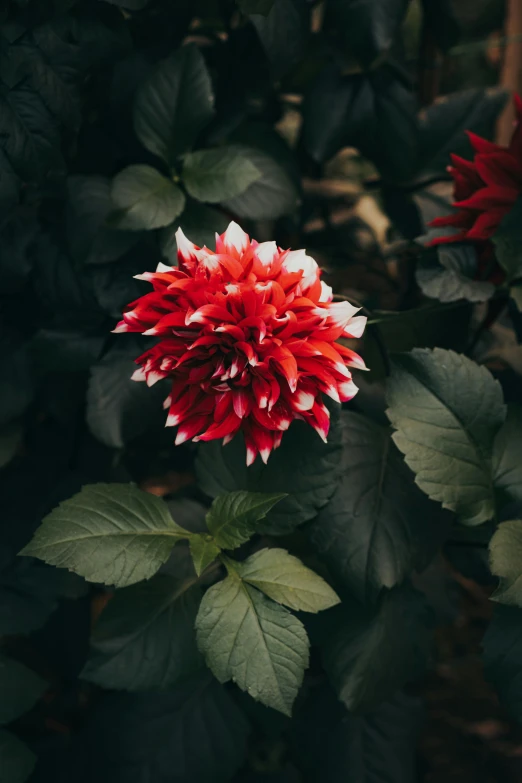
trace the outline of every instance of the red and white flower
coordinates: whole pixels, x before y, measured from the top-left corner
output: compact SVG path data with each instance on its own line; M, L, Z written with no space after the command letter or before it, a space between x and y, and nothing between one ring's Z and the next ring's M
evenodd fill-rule
M129 305L114 332L136 332L159 337L158 343L135 361L141 366L132 377L150 384L167 377L172 379L172 390L164 405L169 411L166 426L178 426L176 445L188 440L205 441L222 438L226 444L241 430L247 446L247 464L251 464L259 453L265 463L294 419L306 420L325 441L329 430L329 412L322 399L324 393L338 402L350 400L357 392L349 368L366 369L361 356L335 341L342 337L361 337L367 318L355 315L359 309L346 302L332 303L332 289L321 280L318 265L304 250L290 251L279 249L274 242L256 243L233 221L222 236L216 235L216 249L200 248L187 239L180 228L177 233L179 268L160 264L156 272L137 276L152 283L154 290Z

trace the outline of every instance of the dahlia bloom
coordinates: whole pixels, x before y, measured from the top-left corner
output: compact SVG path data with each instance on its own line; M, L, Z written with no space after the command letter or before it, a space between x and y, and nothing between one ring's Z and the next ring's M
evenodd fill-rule
M471 132L467 133L474 151L474 161L466 160L456 155L450 155L453 165L448 168L454 180L455 213L435 219L430 225L436 227L448 226L456 229L456 233L434 239L431 245L468 240L487 241L492 237L504 217L512 208L522 190L522 99L516 95L514 100L517 118L512 138L509 147L503 147L482 138Z
M216 251L198 247L188 240L179 228L177 236L179 267L170 267L160 263L156 272L137 276L152 283L154 291L129 304L114 332L135 332L159 337L158 343L135 361L140 366L132 378L150 385L168 376L172 381L171 392L164 404L169 411L166 426L178 426L176 445L188 440L205 441L222 438L225 445L241 430L246 441L248 466L259 454L265 463L294 419L307 421L325 441L329 430L329 412L322 399L323 393L338 402L350 400L357 392L349 367L366 369L362 357L335 341L341 337L361 337L367 318L355 315L358 309L347 302L332 303L332 289L321 281L318 265L304 250L291 251L278 249L275 242L256 243L233 221L222 236L216 235Z

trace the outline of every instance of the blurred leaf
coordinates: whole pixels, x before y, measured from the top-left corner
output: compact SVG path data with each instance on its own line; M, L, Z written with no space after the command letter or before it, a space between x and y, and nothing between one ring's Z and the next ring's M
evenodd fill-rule
M465 299L472 302L482 302L491 298L495 292L495 286L491 283L474 279L477 273L477 263L476 248L471 244L456 244L444 245L438 247L436 253L425 254L420 260L416 269L416 278L419 286L425 295L443 302L450 302Z
M0 780L4 783L25 783L31 774L36 764L36 757L25 743L20 740L13 734L6 731L0 730Z
M462 355L436 348L432 351L428 349L415 349L408 354L398 355L393 362L392 373L387 386L388 416L396 431L392 438L405 457L406 462L416 475L416 483L430 498L440 501L444 507L457 512L463 524L475 525L489 520L496 514L491 471L491 462L494 439L505 418L505 409L500 385L487 370Z
M307 530L313 543L330 570L347 590L362 602L375 602L384 588L392 588L411 576L413 571L425 568L439 547L447 527L447 518L438 505L430 501L414 484L414 478L391 439L391 432L357 413L347 412L343 414L343 470L339 486L331 501L322 509Z
M48 683L22 664L1 654L0 657L0 725L9 724L30 710L36 702L48 688Z
M489 544L491 572L500 579L499 585L492 597L492 600L511 605L522 606L522 519L505 521L499 525Z
M306 4L303 0L276 0L267 12L252 12L250 18L256 30L267 56L273 75L278 78L283 75L300 60L304 53L309 32L309 11Z
M3 358L5 366L9 368L9 372L3 372L0 376L0 426L4 427L9 425L23 414L32 402L35 392L34 368L31 361L31 357L26 345L11 348L3 347Z
M458 5L451 0L422 0L422 5L426 27L434 37L437 44L444 51L448 50L458 42L461 32L459 24L457 20L458 10Z
M517 607L497 605L494 610L492 620L483 639L483 659L486 677L496 687L501 702L509 711L519 723L522 723L522 610Z
M520 451L522 440L522 410L518 405L510 404L507 408L506 420L495 438L492 461L493 465L493 480L496 492L498 492L501 506L514 501L522 501L522 460L520 456Z
M175 233L180 226L185 235L197 245L201 247L205 245L211 248L215 248L215 234L224 232L228 225L229 221L224 214L218 210L188 199L185 209L180 217L172 225L167 227L160 232L160 241L163 254L168 260L171 265L177 266L177 245L175 239Z
M162 575L156 575L149 581L118 590L102 613L95 626L91 639L91 653L82 674L83 678L108 689L135 691L158 691L169 690L204 664L197 650L194 625L202 591L194 579L182 580Z
M246 14L258 14L267 15L270 11L274 4L275 0L237 0L239 6L242 12Z
M508 282L522 277L522 197L519 197L513 207L503 219L500 225L492 238L495 248L496 257L506 273Z
M189 149L193 146L199 133L212 118L214 100L210 78L202 55L194 45L184 46L160 63L155 71L140 87L136 96L134 106L134 127L137 135L144 146L171 166L175 163L177 156Z
M170 224L183 210L185 202L184 194L177 185L151 166L143 165L132 165L123 170L114 178L111 189L111 196L116 212L108 219L111 225L120 229L135 231L156 229Z
M253 183L261 177L261 173L251 161L244 148L231 146L199 151L185 155L182 175L184 183L190 195L200 201L215 203L239 196Z
M7 424L0 429L0 469L9 463L13 459L23 440L24 429L21 421L14 421Z
M148 4L150 0L105 0L103 1L117 6L122 7L130 11L139 11L145 8Z
M249 540L256 531L258 524L277 503L285 498L287 494L270 494L239 491L222 494L214 500L210 509L206 516L207 526L219 547L226 549L234 549Z

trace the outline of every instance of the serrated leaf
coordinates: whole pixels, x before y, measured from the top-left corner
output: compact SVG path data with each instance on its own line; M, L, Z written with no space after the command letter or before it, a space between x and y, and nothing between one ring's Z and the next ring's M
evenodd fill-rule
M31 774L36 764L36 757L27 745L10 732L0 730L0 779L1 783L25 783Z
M254 586L274 601L297 611L304 611L314 613L330 608L340 602L339 597L325 580L306 566L297 558L289 554L285 549L269 548L256 552L246 560L234 566L242 580Z
M509 520L499 525L489 544L491 572L500 579L499 585L491 599L504 604L522 606L522 520Z
M522 462L520 451L522 440L522 407L510 403L507 407L507 414L505 422L496 436L493 449L493 480L495 489L499 496L501 505L516 501L522 501Z
M235 573L209 589L203 598L196 621L196 627L198 646L214 675L222 683L232 680L255 699L287 715L291 715L292 705L296 697L308 664L309 643L303 624L287 610L266 598L263 594L243 582Z
M472 245L461 244L447 245L442 244L437 249L437 253L431 253L421 258L416 268L416 278L419 286L425 295L443 302L451 302L463 299L473 302L482 302L491 298L495 292L495 286L490 282L473 279L477 273L477 261L476 248Z
M199 151L185 155L182 174L183 180L189 194L199 201L217 203L240 195L253 183L261 177L261 173L251 160L244 149L232 145L225 147Z
M256 463L247 469L245 446L242 437L238 436L224 448L217 440L200 446L196 463L196 470L200 486L207 495L214 497L238 490L246 490L250 492L285 493L289 495L275 506L257 528L257 532L285 533L314 517L318 509L325 505L334 493L342 467L340 463L341 447L340 405L331 404L331 425L327 444L323 443L315 431L305 423L297 421L293 423L283 438L280 448L272 454L266 466Z
M211 82L203 57L194 44L182 47L162 62L151 76L140 86L134 102L134 126L137 136L146 148L170 165L174 164L176 157L193 146L197 136L213 116L214 99Z
M215 248L215 233L221 234L226 230L229 221L223 213L213 208L189 199L181 217L171 225L160 231L160 244L162 253L168 260L170 264L176 266L178 262L177 251L177 244L175 236L177 229L181 227L185 235L197 245L201 247L205 245L211 248Z
M358 413L344 412L343 417L343 470L338 488L332 499L320 512L307 529L308 534L329 569L342 585L364 603L375 602L384 588L391 588L407 579L414 570L421 570L426 567L440 545L448 525L447 516L439 505L429 500L414 483L414 476L405 464L402 456L391 440L391 432Z
M343 601L342 606L328 614L328 622L334 631L321 642L323 662L327 673L339 697L350 711L366 711L389 697L407 682L416 678L424 671L431 645L431 635L432 615L421 593L414 590L408 585L402 585L384 593L376 610L365 609L354 601Z
M178 526L172 519L164 501L129 484L92 484L84 487L77 495L63 502L46 517L30 543L22 550L21 554L37 557L51 564L74 571L90 581L124 587L153 576L168 558L176 542L191 537L189 533Z
M495 253L498 261L506 273L507 281L510 282L515 279L522 278L522 252L521 248L522 238L522 196L518 198L511 210L506 214L492 238L495 248Z
M213 501L212 506L206 517L206 523L218 546L224 549L234 549L249 540L258 527L257 523L266 517L267 513L279 502L285 498L286 494L272 494L239 491L227 493L218 497Z
M157 575L149 581L118 590L102 613L95 626L91 639L91 648L89 658L81 676L85 679L107 689L135 691L160 691L169 689L201 667L203 663L197 649L194 628L194 624L202 592L195 579L180 580L166 575Z
M491 463L494 439L504 420L506 413L500 385L484 367L480 367L471 360L453 352L437 349L415 349L408 354L399 355L394 359L387 389L388 417L397 431L393 436L394 441L405 456L406 462L416 475L416 482L427 495L458 514L463 524L478 524L492 518L495 513Z
M496 605L493 612L493 618L483 638L483 660L486 678L496 687L501 702L515 718L522 725L522 611L519 607Z
M216 544L212 536L205 534L193 534L190 539L190 550L196 573L199 577L205 569L217 558L221 551L220 547Z
M4 725L13 721L30 710L35 703L43 694L48 687L48 683L24 665L12 659L0 654L0 725Z
M111 189L111 198L117 211L110 217L110 224L115 227L133 231L157 229L169 225L182 213L185 203L185 198L183 193L177 185L151 166L139 164L129 166L118 174L113 181Z

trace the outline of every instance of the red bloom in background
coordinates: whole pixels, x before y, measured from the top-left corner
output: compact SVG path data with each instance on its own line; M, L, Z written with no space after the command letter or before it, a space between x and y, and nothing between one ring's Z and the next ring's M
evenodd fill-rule
M472 161L468 161L456 155L451 155L452 165L449 169L455 182L454 190L456 213L435 219L430 225L436 227L454 227L457 233L447 236L439 237L431 241L431 245L468 240L483 242L489 240L497 229L503 218L512 208L522 190L522 99L518 96L514 97L517 119L510 146L506 148L484 139L471 132L467 133L475 153Z
M320 271L315 261L302 250L284 252L273 242L253 242L234 221L223 235L216 237L216 252L192 244L179 228L177 235L179 267L159 266L157 272L138 276L152 283L154 290L129 305L115 331L158 335L160 341L136 360L140 367L132 378L152 384L166 377L172 378L172 390L164 405L169 409L166 426L179 426L176 442L221 439L227 444L240 429L244 433L247 449L247 464L251 464L259 453L265 463L272 449L279 447L283 433L295 418L305 420L326 440L329 429L329 412L322 400L323 393L339 402L349 400L358 392L348 367L366 368L359 355L334 341L341 337L361 337L367 318L355 315L358 309L346 302L332 303L332 290L320 280Z

